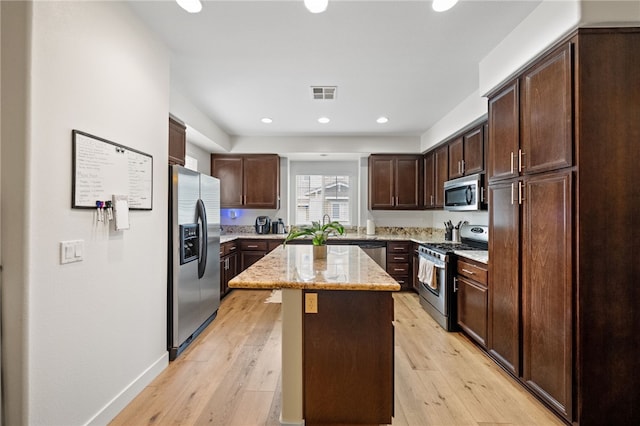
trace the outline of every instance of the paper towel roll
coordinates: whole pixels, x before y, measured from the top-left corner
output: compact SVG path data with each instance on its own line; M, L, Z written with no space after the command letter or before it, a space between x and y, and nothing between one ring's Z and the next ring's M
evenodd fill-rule
M366 229L366 234L369 235L374 235L375 233L375 225L373 220L367 220Z

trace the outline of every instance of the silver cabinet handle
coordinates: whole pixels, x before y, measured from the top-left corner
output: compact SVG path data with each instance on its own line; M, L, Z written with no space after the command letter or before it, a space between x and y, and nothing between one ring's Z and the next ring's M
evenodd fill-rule
M518 202L519 204L523 204L523 201L525 201L524 192L524 185L523 183L519 181L518 184Z
M514 154L512 151L510 154L510 173L513 174L514 172Z
M523 158L522 158L525 154L520 148L518 151L518 171L522 173L522 169L526 167L525 166L523 163Z
M248 245L247 248L258 248L258 246L256 245Z
M475 272L471 271L468 270L463 268L462 271L471 275L475 275Z
M464 174L465 172L465 162L463 159L461 162L461 174Z

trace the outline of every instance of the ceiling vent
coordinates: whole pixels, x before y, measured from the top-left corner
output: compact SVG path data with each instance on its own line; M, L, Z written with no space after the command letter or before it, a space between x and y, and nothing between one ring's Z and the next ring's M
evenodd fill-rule
M312 92L312 100L334 100L336 97L337 86L311 86Z

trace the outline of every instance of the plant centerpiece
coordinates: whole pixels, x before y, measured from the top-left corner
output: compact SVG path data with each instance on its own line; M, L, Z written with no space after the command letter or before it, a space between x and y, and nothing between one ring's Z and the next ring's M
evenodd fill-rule
M335 234L344 235L344 228L338 221L334 221L322 224L318 221L313 221L310 226L292 227L283 244L299 237L308 236L312 237L312 241L314 258L326 258L326 246L328 237Z

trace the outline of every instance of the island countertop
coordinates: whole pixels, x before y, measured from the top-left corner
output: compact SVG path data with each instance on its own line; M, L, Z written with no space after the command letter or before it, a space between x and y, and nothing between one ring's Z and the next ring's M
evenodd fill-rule
M314 259L311 245L285 245L274 250L234 278L229 281L229 288L275 289L336 290L386 291L399 291L401 286L364 252L358 246L327 246L327 259Z

